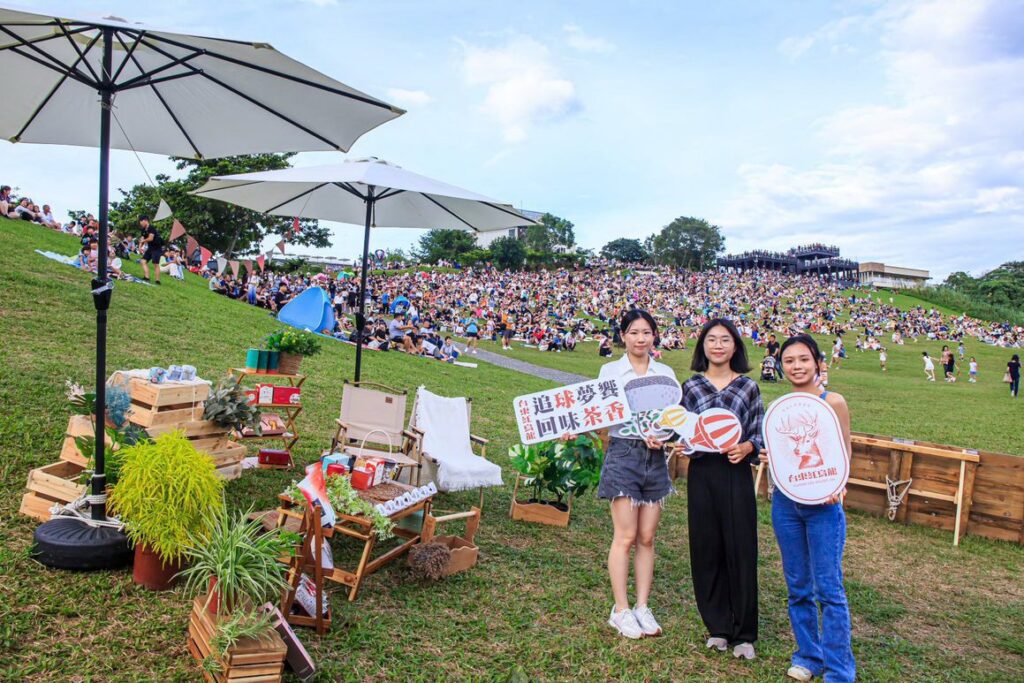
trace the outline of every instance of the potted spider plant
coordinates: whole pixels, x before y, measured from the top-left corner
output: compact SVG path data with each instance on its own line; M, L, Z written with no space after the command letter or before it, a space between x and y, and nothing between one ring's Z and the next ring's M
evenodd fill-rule
M136 583L152 590L163 590L170 587L182 566L186 550L195 540L209 534L216 512L223 507L223 484L211 459L196 450L179 430L161 435L152 441L142 441L121 449L119 478L110 495L111 507L125 524L127 534L135 546L133 577Z
M600 440L590 434L580 434L568 442L551 441L530 445L519 444L509 449L510 462L518 472L510 512L511 519L565 527L569 524L573 499L598 483L603 462L603 451ZM529 489L531 496L525 501L517 500L520 483Z
M185 591L190 595L198 595L205 592L204 606L213 614L230 614L237 610L250 610L254 607L274 598L288 588L279 559L294 552L302 539L298 534L280 529L265 531L260 521L247 518L251 511L231 515L222 507L215 514L208 534L193 536L183 554L190 565L177 576L185 581Z

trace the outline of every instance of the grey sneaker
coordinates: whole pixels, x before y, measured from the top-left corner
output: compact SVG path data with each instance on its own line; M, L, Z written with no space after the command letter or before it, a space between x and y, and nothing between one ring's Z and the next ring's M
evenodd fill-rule
M617 630L622 636L632 639L639 639L643 637L644 633L632 610L628 609L617 611L613 607L608 624Z
M712 637L707 640L706 644L706 648L710 649L714 649L720 652L725 652L728 648L728 643L726 639L717 637Z
M787 677L798 681L807 682L812 681L814 677L812 672L808 669L802 666L796 665L792 665L787 671Z
M753 645L750 643L740 643L733 648L733 653L734 657L749 660L755 659L756 654Z
M635 618L640 626L644 636L653 637L662 635L662 629L654 617L648 606L644 605L643 606L637 605L632 610Z

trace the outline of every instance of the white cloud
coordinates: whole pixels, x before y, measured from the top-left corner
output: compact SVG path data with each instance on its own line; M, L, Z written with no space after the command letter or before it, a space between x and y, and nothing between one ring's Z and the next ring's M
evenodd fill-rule
M389 88L387 91L387 98L404 107L419 107L424 106L432 101L431 95L421 90L411 90L399 88Z
M954 0L883 4L874 14L832 22L804 38L784 42L779 49L795 58L816 46L840 41L854 27L872 26L879 32L877 58L885 70L887 102L843 108L820 120L813 134L824 160L813 167L797 168L784 163L745 165L738 170L743 190L718 217L728 232L742 233L747 247L774 241L770 246L786 246L796 232L806 232L855 250L851 255L860 258L897 258L903 265L929 267L941 275L953 270L991 268L1010 256L1006 246L1020 237L1024 216L1024 90L1024 16L1008 1L990 0L965 3Z
M479 109L500 124L504 139L511 143L523 142L528 136L531 126L561 119L578 111L581 107L574 84L560 73L552 61L548 49L543 45L530 37L514 36L497 48L463 44L462 72L466 83L472 86L484 86L487 90Z
M563 25L563 29L566 35L566 41L569 46L578 51L592 53L607 53L615 50L615 45L608 41L602 38L586 34L581 27L572 23Z

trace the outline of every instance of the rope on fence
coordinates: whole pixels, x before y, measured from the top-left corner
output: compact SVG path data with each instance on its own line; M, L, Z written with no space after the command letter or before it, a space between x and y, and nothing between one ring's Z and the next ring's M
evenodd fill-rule
M913 479L895 481L886 476L888 505L887 516L890 521L895 521L897 511L909 492ZM901 492L900 486L903 487Z

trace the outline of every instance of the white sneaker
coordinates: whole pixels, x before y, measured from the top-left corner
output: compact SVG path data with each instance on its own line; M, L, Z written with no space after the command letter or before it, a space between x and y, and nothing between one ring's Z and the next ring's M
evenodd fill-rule
M706 644L706 648L710 649L714 649L720 652L725 652L728 648L728 642L725 638L712 637L707 640Z
M734 657L749 660L755 659L756 654L753 645L750 643L740 643L733 648L733 653Z
M792 665L787 671L787 677L798 681L807 682L812 681L814 677L812 672L806 668L798 665Z
M621 611L617 611L613 607L608 624L617 630L622 636L632 639L639 639L643 637L644 633L632 610L627 608Z
M633 613L643 632L644 636L653 637L662 635L662 629L654 617L651 610L645 605L642 606L638 605L633 608Z

